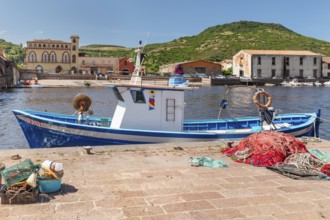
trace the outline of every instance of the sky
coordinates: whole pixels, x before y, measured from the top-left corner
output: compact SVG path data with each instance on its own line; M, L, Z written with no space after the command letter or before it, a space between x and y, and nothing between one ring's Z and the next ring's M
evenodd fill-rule
M330 0L324 0L123 0L28 0L0 0L0 38L13 43L26 45L27 41L38 39L62 40L70 43L70 35L80 35L80 46L92 44L105 44L118 45L132 48L137 46L139 40L143 40L143 45L154 43L161 43L168 42L181 37L197 35L208 27L241 21L250 21L280 24L293 31L302 35L330 42Z

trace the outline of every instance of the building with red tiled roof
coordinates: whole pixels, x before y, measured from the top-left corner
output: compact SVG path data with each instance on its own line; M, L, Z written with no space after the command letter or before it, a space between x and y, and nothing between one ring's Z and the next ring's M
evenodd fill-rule
M322 77L322 59L323 55L309 51L287 50L242 50L233 56L233 75L241 77L249 77L253 79L262 78L271 78L275 77L286 78L304 78L311 77L318 78Z
M199 73L203 73L208 75L219 74L221 71L221 65L217 63L201 60L197 60L195 61L191 61L175 63L171 64L163 65L159 67L159 70L162 75L170 73L173 73L176 66L180 65L182 68L184 73L191 74Z

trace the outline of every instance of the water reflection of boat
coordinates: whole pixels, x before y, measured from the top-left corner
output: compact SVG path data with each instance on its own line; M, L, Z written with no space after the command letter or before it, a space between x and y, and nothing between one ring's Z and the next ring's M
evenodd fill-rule
M78 112L78 116L26 110L13 110L15 115L31 148L61 147L72 146L98 146L124 144L139 144L173 142L215 141L213 140L242 138L261 131L271 130L288 133L294 136L318 136L319 118L321 113L310 113L278 114L271 110L272 99L265 91L259 90L254 94L253 101L258 107L260 114L252 117L246 117L199 120L185 120L184 115L184 92L194 89L190 87L179 87L144 85L139 74L141 65L141 48L137 48L136 68L132 76L131 84L113 84L108 86L113 92L118 102L113 117L93 117L89 115L91 104L89 97L81 95L75 97L73 105ZM226 100L222 100L220 108L226 108Z

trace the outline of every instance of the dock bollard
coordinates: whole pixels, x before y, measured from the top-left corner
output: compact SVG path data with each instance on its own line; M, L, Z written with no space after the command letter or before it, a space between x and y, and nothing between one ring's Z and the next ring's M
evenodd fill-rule
M84 147L84 149L85 149L87 154L92 154L91 149L92 151L92 147L88 146Z

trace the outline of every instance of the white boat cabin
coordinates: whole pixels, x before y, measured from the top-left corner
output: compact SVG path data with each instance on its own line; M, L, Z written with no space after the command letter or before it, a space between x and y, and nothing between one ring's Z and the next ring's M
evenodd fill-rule
M110 127L116 129L132 129L147 130L170 131L183 131L184 111L184 91L188 88L181 88L164 86L142 85L132 85L130 84L126 85L112 85L110 86L113 90L118 102Z

